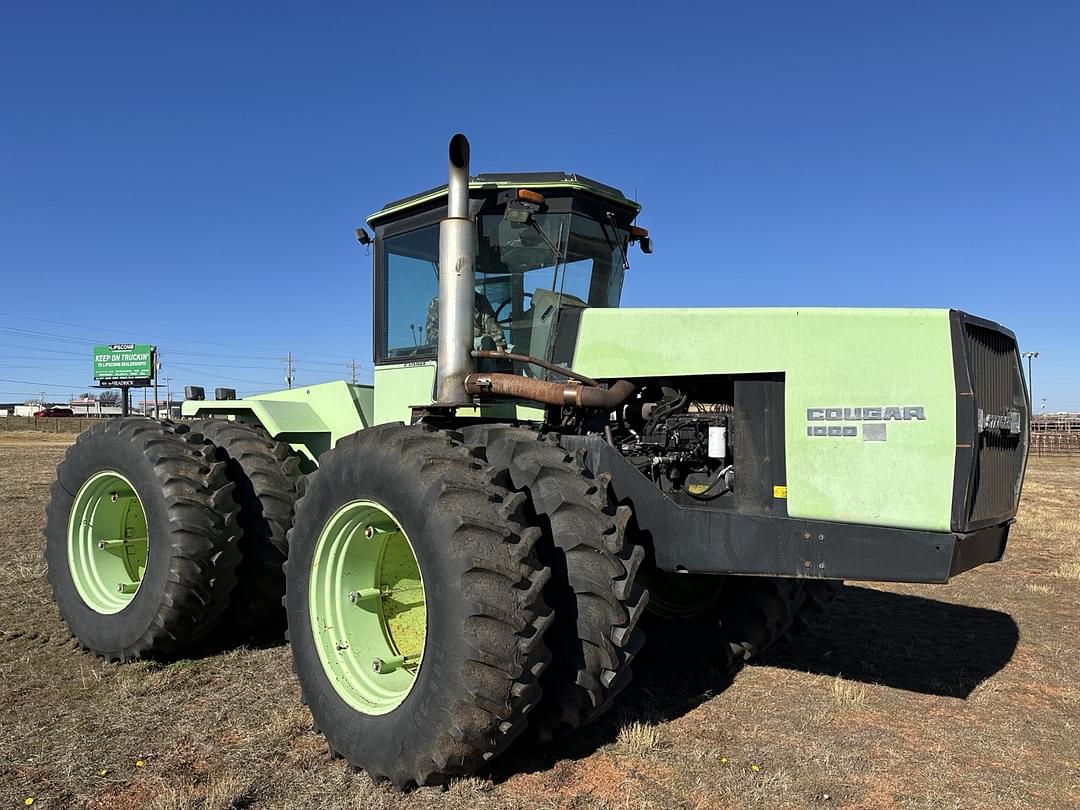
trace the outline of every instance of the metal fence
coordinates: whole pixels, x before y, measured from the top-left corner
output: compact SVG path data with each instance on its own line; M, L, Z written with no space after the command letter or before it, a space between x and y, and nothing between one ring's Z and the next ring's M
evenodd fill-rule
M9 416L0 418L0 431L36 431L54 433L79 433L101 419L97 417L35 417Z
M1080 413L1064 413L1062 414L1041 414L1031 418L1031 451L1036 455L1080 455Z

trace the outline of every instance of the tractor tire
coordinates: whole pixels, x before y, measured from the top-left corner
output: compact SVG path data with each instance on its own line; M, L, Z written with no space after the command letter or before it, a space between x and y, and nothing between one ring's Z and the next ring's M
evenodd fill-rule
M100 422L81 434L59 465L46 510L45 551L49 580L62 618L81 647L110 660L125 661L142 657L169 658L192 652L213 631L228 606L239 559L237 513L224 463L215 459L212 449L169 424L142 417L123 417Z
M664 597L662 610L654 610L642 621L651 637L657 640L647 651L650 658L665 662L673 655L693 658L696 665L710 665L734 674L747 662L761 655L782 640L801 634L819 619L843 584L833 581L744 576L673 574L651 570L641 578Z
M296 502L303 484L302 461L287 444L274 440L260 427L223 419L204 419L177 425L177 431L189 430L193 438L201 436L214 447L215 457L226 464L226 475L234 485L233 496L239 507L238 523L241 533L238 543L242 558L236 569L237 583L232 595L231 604L222 621L223 630L241 637L279 637L285 629L285 613L282 601L285 591L283 564L287 556L287 533L292 525Z
M492 466L462 442L460 434L423 425L390 424L371 428L344 438L323 455L297 506L286 570L286 604L294 667L317 729L325 735L331 751L379 782L389 780L399 791L472 773L502 751L527 727L527 714L540 700L539 676L551 658L543 639L553 616L542 595L549 574L534 554L541 530L524 525L525 495L508 491L505 472Z
M555 621L546 639L554 659L540 679L544 697L530 716L530 725L539 740L546 741L579 728L604 712L632 679L631 662L644 643L644 635L637 625L649 594L635 579L645 552L627 541L626 528L631 516L629 507L616 505L610 492L608 475L593 476L583 463L583 458L561 447L556 436L508 425L474 426L463 431L468 443L483 449L488 462L508 470L513 488L529 495L530 523L541 527L545 535L538 555L553 573L544 591L546 601L555 611Z
M735 669L760 655L783 639L803 632L819 619L842 586L839 581L734 576L727 577L717 606L720 632L731 667Z

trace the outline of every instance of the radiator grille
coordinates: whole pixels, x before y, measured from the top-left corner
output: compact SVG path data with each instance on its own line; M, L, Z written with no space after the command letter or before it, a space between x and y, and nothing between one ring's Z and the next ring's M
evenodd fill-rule
M973 479L967 521L972 525L1005 520L1015 515L1026 461L1028 426L1028 408L1015 340L1012 336L982 325L967 322L965 329L976 413L999 416L1019 411L1021 431L1012 433L977 423Z

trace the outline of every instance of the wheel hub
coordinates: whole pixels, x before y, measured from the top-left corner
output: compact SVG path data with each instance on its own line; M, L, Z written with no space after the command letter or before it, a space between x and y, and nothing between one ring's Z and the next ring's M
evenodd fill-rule
M75 587L83 601L94 611L104 614L117 613L127 607L139 589L146 569L149 551L148 534L145 513L141 502L130 481L115 471L102 471L90 477L79 490L75 498L68 529L68 552L69 566Z
M412 545L396 518L384 507L372 501L357 500L340 507L328 520L318 538L312 564L309 587L309 609L313 634L324 671L340 697L361 713L375 715L388 713L400 705L411 691L421 664L426 635L426 602L422 578Z

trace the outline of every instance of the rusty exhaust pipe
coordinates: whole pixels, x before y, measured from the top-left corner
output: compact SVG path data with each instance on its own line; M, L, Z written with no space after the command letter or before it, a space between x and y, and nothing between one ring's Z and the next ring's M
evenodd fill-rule
M504 373L472 373L465 378L464 388L471 395L485 395L525 399L557 406L596 408L611 410L625 402L636 390L636 384L626 380L618 380L607 389L585 386L578 383L558 383Z

